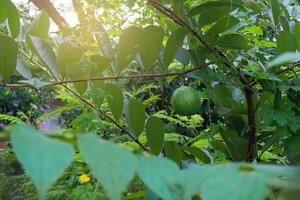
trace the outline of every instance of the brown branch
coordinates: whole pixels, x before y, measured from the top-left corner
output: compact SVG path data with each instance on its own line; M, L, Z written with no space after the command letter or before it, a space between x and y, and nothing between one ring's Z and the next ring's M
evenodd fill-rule
M141 144L139 140L137 139L128 131L116 121L111 117L104 112L100 110L99 110L92 104L79 94L72 90L72 89L65 85L63 85L65 89L66 89L78 98L88 106L97 111L105 118L107 119L116 126L120 129L126 134L142 148L143 150L148 151L146 147L142 144Z
M294 68L300 66L300 61L295 63L294 63L286 68L281 70L276 73L277 75L286 73L294 70Z
M254 160L256 145L256 127L255 116L255 112L253 98L253 92L251 89L247 88L244 88L245 92L247 105L248 125L248 132L247 130L248 136L248 145L246 161L251 162Z
M291 71L294 71L295 68L300 66L300 61L295 63L294 63L286 68L278 71L274 74L279 75L287 73ZM250 83L250 87L251 87L257 84L258 82L258 80L255 80Z
M185 28L193 35L211 52L221 59L224 65L233 70L237 75L244 86L248 87L248 82L239 69L237 69L231 66L230 61L226 55L221 50L216 47L211 46L208 42L205 41L204 36L192 27L183 19L179 16L176 15L173 11L166 7L156 0L147 0L147 2L163 14L171 19L176 23L184 28Z
M204 36L201 34L187 23L186 21L179 16L176 15L173 11L166 7L156 0L148 0L148 3L151 5L163 14L170 18L171 19L176 23L181 26L185 28L193 35L209 50L216 55L225 59L225 63L223 64L229 65L229 60L226 56L222 51L215 47L212 47L209 43L205 41Z
M64 28L68 27L68 25L66 21L59 13L50 1L51 0L31 0L39 9L44 10L48 13L50 17L57 25L60 29L64 29Z
M138 74L126 76L120 76L102 77L93 77L81 79L72 80L68 80L55 82L51 83L54 85L58 85L68 83L72 83L88 81L107 80L113 80L128 79L132 79L151 78L167 77L172 76L183 76L189 73L196 71L200 69L208 66L214 63L210 62L208 63L207 63L198 67L196 67L183 71L179 72L163 73L156 73Z
M212 62L208 62L210 63L206 63L198 67L196 67L186 70L180 72L162 73L154 73L142 74L138 74L126 76L121 76L101 77L93 77L80 79L70 80L61 80L53 82L49 82L51 83L46 86L53 85L61 85L69 83L75 83L89 81L97 81L112 80L129 79L133 79L152 78L157 78L175 76L183 76L187 74L198 70L202 68L204 68L214 63ZM25 87L29 85L24 84L0 84L0 86L9 87Z

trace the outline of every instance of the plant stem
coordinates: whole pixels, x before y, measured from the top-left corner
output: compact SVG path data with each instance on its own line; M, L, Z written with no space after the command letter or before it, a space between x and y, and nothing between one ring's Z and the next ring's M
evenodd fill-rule
M255 112L253 98L253 92L251 88L245 87L245 92L247 105L248 123L248 132L247 130L248 136L248 146L246 160L247 162L251 162L254 160L256 145L256 129L255 116Z

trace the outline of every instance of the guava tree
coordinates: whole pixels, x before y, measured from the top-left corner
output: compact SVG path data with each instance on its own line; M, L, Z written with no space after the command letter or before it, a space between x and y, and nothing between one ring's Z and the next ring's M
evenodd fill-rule
M156 198L169 199L190 199L197 196L202 199L299 199L300 167L267 165L257 163L282 164L300 164L300 78L298 78L300 61L300 1L262 0L258 1L246 0L187 1L173 0L84 1L72 0L79 24L72 28L49 1L31 0L42 11L32 19L21 15L15 5L9 0L2 0L0 4L0 65L1 85L8 88L21 87L32 87L42 91L53 87L57 92L57 97L66 104L49 114L41 116L40 120L78 108L83 109L83 114L61 133L45 136L31 126L17 125L8 129L14 151L37 188L40 198L44 198L49 188L72 162L75 154L82 156L111 199L120 199L129 182L136 174ZM59 31L49 33L51 19L58 27ZM230 164L206 165L221 162L231 162ZM145 195L150 199L155 197Z

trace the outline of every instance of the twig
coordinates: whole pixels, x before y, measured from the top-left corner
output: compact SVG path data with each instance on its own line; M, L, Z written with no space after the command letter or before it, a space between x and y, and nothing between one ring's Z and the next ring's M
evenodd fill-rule
M155 73L139 74L124 76L120 76L100 77L92 77L80 79L68 80L61 80L53 82L51 82L46 86L53 85L61 85L69 83L75 83L89 81L97 81L112 80L131 79L151 78L169 77L172 76L183 76L187 74L198 70L202 68L204 68L212 64L213 64L213 62L209 62L197 67L196 67L186 70L179 72ZM0 84L0 86L11 87L25 87L29 85L24 84Z
M65 85L63 85L65 89L66 89L70 92L75 96L78 98L87 105L93 109L99 112L103 117L107 119L114 124L125 133L140 146L143 150L148 151L146 147L142 144L129 132L122 126L111 117L109 116L104 112L100 110L99 110L92 104L79 94L72 90L72 89Z
M253 92L251 89L247 88L245 88L245 92L247 105L248 125L248 132L247 130L248 136L248 147L246 161L251 162L253 161L256 147L256 131L255 114L253 98Z

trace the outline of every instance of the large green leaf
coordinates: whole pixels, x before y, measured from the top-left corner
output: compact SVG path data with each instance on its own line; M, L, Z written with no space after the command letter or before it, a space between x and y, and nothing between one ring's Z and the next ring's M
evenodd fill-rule
M142 30L136 27L130 27L123 32L119 40L118 46L117 49L116 58L117 70L119 71L123 70L126 66L130 64L134 57L136 56L140 42L141 34Z
M284 53L278 56L270 62L269 61L268 66L273 67L273 66L277 66L285 64L289 64L293 62L296 62L300 60L300 53L298 52L288 52Z
M185 197L187 198L192 196L196 194L200 194L206 200L214 200L218 199L227 200L239 200L243 199L252 200L263 200L267 196L269 192L268 183L268 179L260 174L254 171L250 166L246 166L244 171L241 164L229 164L225 165L218 165L214 166L210 165L198 166L193 166L183 171L184 175L184 180ZM218 191L215 189L218 188Z
M222 7L232 8L230 10L234 9L238 7L242 6L242 1L238 0L218 0L220 1L215 1L207 2L193 8L189 13L190 16L192 16L200 14L206 10L212 11L213 8ZM217 14L216 12L215 14Z
M300 51L300 23L296 23L294 31L295 36L297 44L297 50Z
M190 154L192 155L199 160L204 163L210 163L211 161L209 156L204 151L199 148L195 147L185 147L184 150L185 151Z
M144 128L145 120L146 119L145 108L141 101L140 101L136 99L130 99L125 102L124 113L125 111L125 117L130 131L134 133L137 137L141 134Z
M231 12L240 7L242 7L242 4L240 0L236 0L232 1L217 1L207 2L200 5L194 8L190 11L189 15L196 15L200 14L198 21L198 25L201 27L212 23L223 17L227 15Z
M80 79L89 78L91 73L91 66L87 61L81 60L83 61L74 62L67 65L66 72L67 77L68 77L73 80L78 79ZM84 94L88 86L87 81L80 81L82 82L73 83L74 86L76 90L77 91L82 95Z
M16 42L11 38L0 34L0 76L1 76L3 80L8 80L11 75L12 75L16 68L17 58L18 47Z
M114 50L113 50L111 42L109 36L106 31L102 26L100 26L100 30L99 32L95 34L97 41L99 47L100 47L102 54L105 58L112 59L114 58Z
M156 155L158 155L161 151L163 147L164 141L164 125L161 119L160 119L156 117L152 116L147 119L146 128L147 143L150 147L152 153Z
M113 84L109 83L106 83L104 87L108 94L106 98L113 115L115 119L116 120L118 121L122 115L123 111L123 102L124 102L122 90L120 88Z
M50 26L50 20L48 15L46 11L43 11L40 13L34 18L27 31L27 34L35 36L41 38L47 38Z
M96 134L92 133L88 133L83 135L79 136L78 141L80 151L86 161L94 174L100 182L107 193L113 200L119 200L122 192L126 189L126 187L134 176L134 174L137 169L137 161L135 157L129 152L116 145L110 143L102 140L98 138Z
M14 38L18 37L18 36L20 32L20 18L19 13L15 5L9 0L8 0L7 7L7 13L9 29L12 36Z
M235 161L241 161L245 160L247 154L247 150L248 142L246 139L238 137L238 135L232 130L220 130L220 134L225 143L227 148L230 153L231 158Z
M57 51L57 65L59 72L63 79L64 77L65 79L66 72L66 68L72 63L80 61L80 59L83 53L83 49L79 47L75 46L69 42L65 42L61 44L60 44Z
M7 14L8 12L7 7L9 0L4 0L0 1L0 23L6 22L5 21L7 18Z
M55 54L51 46L45 41L39 38L34 36L30 36L31 41L34 47L36 52L39 57L44 63L56 79L58 79L60 78L59 73L57 67L57 63Z
M16 71L22 76L27 79L31 79L32 78L32 74L30 70L28 68L26 64L23 60L19 59L17 59Z
M28 126L24 126L18 125L19 126L14 126L11 130L12 133L11 138L13 149L18 159L21 163L26 172L31 178L38 191L40 199L41 198L45 197L47 191L63 173L70 164L73 159L74 154L72 146L57 140L48 138L42 133L32 127Z
M156 157L139 156L138 159L139 163L138 170L138 175L142 180L152 191L165 200L180 200L181 193L180 188L182 181L181 171L179 169L177 165L169 160Z
M216 43L219 46L223 48L228 49L238 50L245 49L247 46L247 42L243 35L238 33L227 33L217 38Z
M272 0L270 1L271 5L273 18L275 25L278 25L280 21L280 8L278 0Z
M179 48L183 45L183 41L185 37L186 33L186 30L182 28L178 28L180 29L175 30L171 35L168 40L165 48L164 57L164 63L165 67L168 67L170 63L171 63L175 56Z
M285 143L285 151L288 158L292 163L300 163L300 135L294 135L287 139L287 141Z
M292 52L296 51L297 47L297 43L296 40L295 35L290 32L286 31L279 33L276 39L277 39L277 47L280 53L288 52Z
M181 165L181 162L183 158L183 154L181 148L176 142L172 141L166 141L164 144L164 148L165 156L170 159L177 163L179 165Z
M239 23L239 21L236 17L230 16L225 16L213 25L207 32L205 36L206 40L212 43L214 43L214 42L218 35L219 34L227 30L233 26Z
M140 50L139 50L142 61L144 66L146 70L150 70L154 63L158 57L159 56L162 45L164 33L163 29L159 27L155 26L147 26L142 32Z

